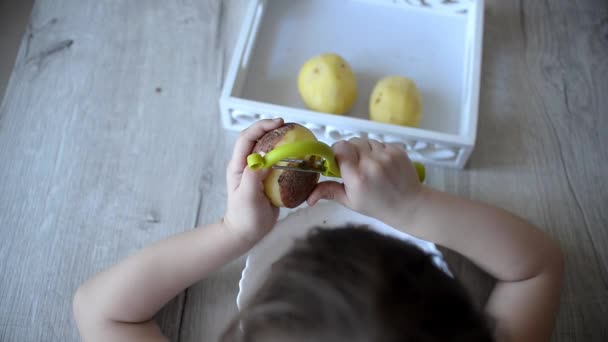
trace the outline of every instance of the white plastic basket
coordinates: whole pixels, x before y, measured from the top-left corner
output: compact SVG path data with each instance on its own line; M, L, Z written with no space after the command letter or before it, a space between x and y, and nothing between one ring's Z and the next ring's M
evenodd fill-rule
M426 164L462 168L467 161L474 147L477 127L484 1L477 0L252 0L248 9L220 98L222 121L226 129L241 130L253 122L263 118L283 117L286 121L300 123L312 130L320 140L329 143L353 137L366 137L400 145L407 150L411 158ZM307 59L324 52L333 52L341 55L351 64L358 81L359 94L355 105L349 114L341 116L307 110L297 92L297 76L300 68ZM420 128L405 127L368 121L368 100L376 81L387 75L401 75L414 79L421 93L423 105L423 117Z

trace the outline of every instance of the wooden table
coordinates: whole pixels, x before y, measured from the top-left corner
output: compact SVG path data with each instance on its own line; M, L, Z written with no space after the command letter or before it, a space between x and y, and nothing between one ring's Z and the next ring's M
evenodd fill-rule
M224 169L234 137L221 128L217 103L223 78L243 13L245 0L121 1L39 0L35 6L0 113L0 341L78 341L71 313L71 298L77 286L89 277L153 241L221 217L225 203ZM555 341L608 341L608 209L608 3L602 0L511 1L487 0L479 128L476 150L466 171L430 169L428 182L431 186L506 208L536 223L561 242L567 256L567 273ZM243 263L241 259L181 294L159 316L164 331L175 341L213 341L234 312L237 283ZM489 281L468 264L456 259L452 266L480 300Z

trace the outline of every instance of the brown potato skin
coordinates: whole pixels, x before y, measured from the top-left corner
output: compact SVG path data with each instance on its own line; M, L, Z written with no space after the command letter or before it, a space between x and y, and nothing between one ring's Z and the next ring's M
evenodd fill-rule
M276 206L290 208L294 208L303 203L314 189L319 179L319 174L284 170L272 170L267 179L277 179L277 184L271 184L265 181L265 191L272 203ZM287 123L282 126L274 130L267 133L259 139L253 149L253 153L267 153L284 140L289 134L295 130L305 130L310 133L310 139L315 139L313 134L305 127L295 123Z
M256 153L261 153L259 152L267 153L274 148L274 147L280 140L284 136L290 131L294 129L298 126L305 128L299 124L291 123L287 123L282 126L278 128L268 132L259 139L254 147L253 152Z
M280 194L284 207L289 208L295 208L304 202L313 191L319 179L319 174L290 171L283 171L278 180L279 184Z

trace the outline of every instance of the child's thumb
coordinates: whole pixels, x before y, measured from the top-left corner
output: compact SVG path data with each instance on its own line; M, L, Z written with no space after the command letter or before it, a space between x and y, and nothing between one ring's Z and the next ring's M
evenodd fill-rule
M307 202L310 206L314 206L318 201L322 199L331 200L335 201L345 206L349 206L348 203L348 199L343 184L338 182L332 181L325 181L318 184L313 191L308 197Z

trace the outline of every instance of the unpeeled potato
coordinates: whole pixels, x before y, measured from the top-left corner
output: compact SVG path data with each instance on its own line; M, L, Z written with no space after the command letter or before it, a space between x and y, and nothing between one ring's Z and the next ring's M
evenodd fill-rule
M369 109L370 113L370 119L374 121L405 126L418 127L420 123L422 115L422 105L420 95L414 82L408 78L397 76L390 76L384 78L377 83L370 97Z
M357 85L355 76L349 64L340 55L327 53L319 55L308 60L302 67L299 73L298 80L298 88L302 99L308 108L316 111L335 114L343 114L349 111L352 107L357 97Z

